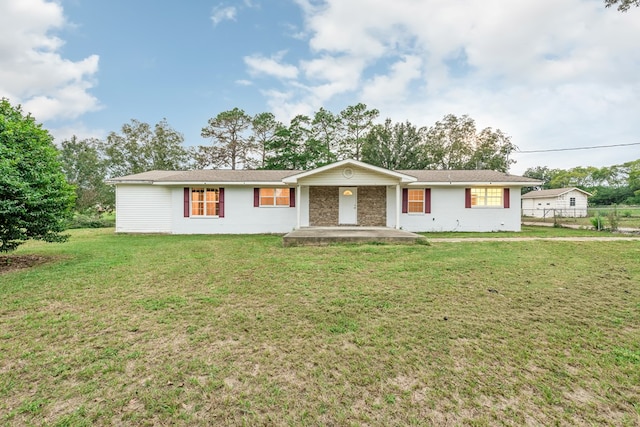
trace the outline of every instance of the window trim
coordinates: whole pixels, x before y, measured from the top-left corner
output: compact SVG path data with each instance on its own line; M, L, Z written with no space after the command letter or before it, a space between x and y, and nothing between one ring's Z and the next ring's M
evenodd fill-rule
M224 188L218 187L197 186L193 187L185 187L185 197L184 216L187 217L199 219L204 218L224 218ZM214 207L214 211L218 211L216 215L206 215L207 209L206 193L214 190L217 194L217 199L213 201ZM205 214L202 215L198 214L194 214L193 207L194 209L194 202L199 202L203 203ZM194 201L193 196L194 190L204 190L203 195L203 201Z
M572 207L576 207L576 197L570 197L569 200L569 206Z
M404 214L416 215L425 214L431 214L431 188L403 188L402 191L401 212ZM418 212L409 212L409 190L414 191L422 191L423 196L422 203L422 209Z
M508 209L510 204L509 197L509 188L490 186L485 186L481 187L473 187L465 189L465 207L473 209ZM486 204L489 199L498 199L494 196L490 197L488 195L488 190L496 190L500 198L500 202L496 204ZM484 190L484 196L480 199L485 202L482 204L473 204L474 197L473 193L479 190ZM479 196L476 196L476 200L478 200Z
M424 189L414 189L410 188L407 192L407 213L411 215L421 214L425 214L425 193ZM411 200L411 196L412 192L415 194L421 194L421 200ZM413 203L417 204L419 202L420 204L420 209L416 211L417 210L411 211L411 204Z
M295 207L296 200L295 195L295 188L289 187L255 187L254 190L254 207L265 208L284 208ZM262 204L263 198L267 198L272 196L262 196L262 190L273 190L273 204ZM287 203L285 204L277 204L278 198L284 198L285 196L278 196L277 190L288 190Z

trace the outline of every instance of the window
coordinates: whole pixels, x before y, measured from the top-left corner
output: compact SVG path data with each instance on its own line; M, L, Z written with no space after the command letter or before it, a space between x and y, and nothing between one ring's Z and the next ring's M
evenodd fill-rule
M424 213L424 196L425 192L424 189L408 189L408 213Z
M416 214L421 213L431 214L431 188L417 189L406 189L402 189L402 213L412 213Z
M504 188L499 188L488 187L484 188L471 188L471 207L503 207L503 198Z
M259 188L259 206L264 207L275 206L290 207L290 188Z
M218 188L191 188L191 216L219 216L220 210L220 192Z

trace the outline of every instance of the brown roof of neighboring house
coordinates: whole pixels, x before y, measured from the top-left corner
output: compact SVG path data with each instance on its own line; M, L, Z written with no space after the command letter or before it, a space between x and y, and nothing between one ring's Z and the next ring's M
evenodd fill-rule
M581 192L588 196L593 195L581 189L574 187L569 188L563 188L532 191L522 195L522 199L547 198L556 197L574 190Z

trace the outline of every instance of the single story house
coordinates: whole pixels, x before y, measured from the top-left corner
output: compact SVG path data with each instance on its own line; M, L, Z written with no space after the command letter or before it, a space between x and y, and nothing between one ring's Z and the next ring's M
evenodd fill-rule
M541 184L538 180L494 171L478 170L390 170L353 160L344 160L308 171L282 170L225 170L151 171L112 179L107 182L116 186L116 231L131 233L215 234L286 233L302 227L370 226L395 228L410 231L519 231L521 226L520 197L522 187Z
M542 218L558 216L559 217L587 217L588 198L591 194L578 188L573 187L571 188L564 188L532 191L522 196L522 209L523 215Z

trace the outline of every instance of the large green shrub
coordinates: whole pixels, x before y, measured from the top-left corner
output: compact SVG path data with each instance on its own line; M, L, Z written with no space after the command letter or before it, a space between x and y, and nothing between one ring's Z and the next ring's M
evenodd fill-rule
M67 237L60 234L65 228L67 220L71 215L74 202L74 189L67 182L57 158L58 154L51 135L37 123L31 115L23 113L20 107L14 107L4 97L0 102L0 252L7 252L13 250L30 238L52 242L63 241Z

